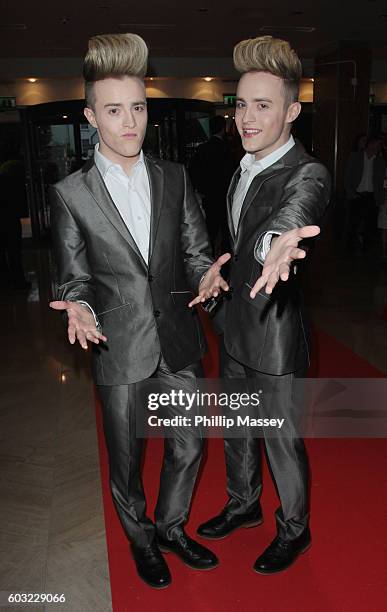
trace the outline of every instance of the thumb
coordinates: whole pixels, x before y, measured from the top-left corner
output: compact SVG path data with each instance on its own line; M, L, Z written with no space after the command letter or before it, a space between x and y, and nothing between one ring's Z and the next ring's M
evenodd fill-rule
M231 254L230 253L226 253L222 255L217 259L216 264L220 266L224 265L226 262L230 260L231 256Z
M53 301L49 303L49 305L50 307L55 310L64 310L68 308L68 303L65 301Z
M317 236L320 232L320 227L315 225L309 225L311 226L306 226L302 227L297 230L297 235L301 240L301 238L305 238Z

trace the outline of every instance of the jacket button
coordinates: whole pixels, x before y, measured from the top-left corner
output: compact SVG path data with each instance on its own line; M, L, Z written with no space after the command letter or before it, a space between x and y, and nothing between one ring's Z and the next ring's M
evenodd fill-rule
M159 310L155 310L154 312L154 316L157 318L160 316L161 312Z
M234 257L234 261L238 261L238 255L235 254Z
M154 278L150 273L148 276L148 281L151 282L155 279Z

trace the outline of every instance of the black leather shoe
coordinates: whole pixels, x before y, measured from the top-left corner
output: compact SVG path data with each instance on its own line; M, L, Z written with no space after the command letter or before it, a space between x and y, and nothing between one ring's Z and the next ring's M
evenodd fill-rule
M242 528L250 528L262 524L263 520L261 508L250 513L236 515L228 514L225 510L220 514L214 517L208 521L200 525L197 530L198 535L204 538L213 539L220 539L224 538L237 529Z
M171 540L166 540L159 537L158 538L159 547L162 552L173 552L187 565L192 568L202 570L212 569L218 566L219 562L214 553L192 539L183 532L177 539Z
M154 588L160 589L165 588L171 583L171 575L168 567L155 541L152 544L146 547L137 547L132 544L132 552L136 564L138 575L145 583Z
M311 546L311 540L310 531L308 530L301 536L294 540L287 541L278 536L276 537L260 557L256 561L253 568L256 572L263 574L270 574L282 571L292 565L299 555L305 552Z

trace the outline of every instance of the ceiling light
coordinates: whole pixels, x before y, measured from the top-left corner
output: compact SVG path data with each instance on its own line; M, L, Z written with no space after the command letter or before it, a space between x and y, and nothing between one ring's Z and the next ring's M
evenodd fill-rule
M225 117L223 118L228 119L229 117L229 115L227 114L223 116Z
M213 77L212 77L206 76L208 77L204 77L204 80L207 82L211 82L213 79Z
M68 117L68 115L62 115L63 120L64 119L67 119Z
M31 83L35 83L37 80L37 78L28 78L28 81Z

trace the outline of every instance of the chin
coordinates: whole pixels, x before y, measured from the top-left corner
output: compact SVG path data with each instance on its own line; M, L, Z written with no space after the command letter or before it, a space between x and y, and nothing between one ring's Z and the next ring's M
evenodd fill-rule
M141 147L138 146L138 143L135 144L137 145L130 147L126 147L119 153L125 157L133 157L138 156L141 150Z
M245 151L248 153L254 154L262 149L262 145L259 146L257 143L254 143L248 140L246 141L244 140L242 144Z

